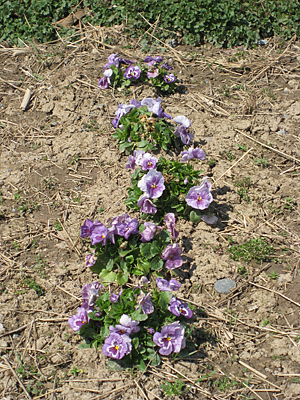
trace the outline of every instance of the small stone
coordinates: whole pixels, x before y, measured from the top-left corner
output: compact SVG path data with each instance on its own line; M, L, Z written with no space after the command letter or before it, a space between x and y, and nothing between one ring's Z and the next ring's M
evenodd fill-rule
M2 340L0 340L0 348L3 348L1 349L8 347L8 343L6 341Z
M233 290L236 286L236 282L230 279L221 279L216 282L214 286L215 290L219 293L225 294L229 294L231 290L232 288Z
M281 130L280 130L277 132L276 133L280 135L284 135L284 136L288 133L283 129Z

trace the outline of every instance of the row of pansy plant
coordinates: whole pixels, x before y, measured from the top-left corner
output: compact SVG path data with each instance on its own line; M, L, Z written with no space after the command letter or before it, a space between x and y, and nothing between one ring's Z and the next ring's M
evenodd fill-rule
M144 64L134 62L134 59L130 60L122 58L116 54L112 54L108 57L108 61L103 69L103 77L98 80L98 87L101 89L106 89L110 86L124 88L129 86L134 83L143 83L148 82L154 87L158 89L159 92L167 94L174 93L176 89L176 76L170 72L174 68L166 62L163 63L163 59L160 55L155 57L149 56L145 57Z
M206 159L203 149L197 148L181 152L182 157L181 162L174 160L167 160L162 157L158 159L150 154L143 151L134 151L134 156L130 155L128 161L126 168L134 170L131 179L132 186L128 188L128 197L124 203L131 209L141 212L142 218L147 220L151 219L156 222L160 222L163 218L165 213L171 211L184 218L189 218L193 222L199 222L201 219L208 223L216 222L215 217L212 217L209 207L213 200L211 192L212 186L207 177L203 177L199 185L200 176L203 171L196 171L191 163L183 164L182 161L187 161L195 159L202 160Z
M136 149L145 151L150 150L156 150L160 147L166 151L171 147L179 148L183 145L188 145L194 136L187 130L191 125L191 121L184 116L178 116L172 119L172 117L164 111L161 105L161 98L154 99L152 98L145 98L141 101L133 99L129 104L120 104L117 109L115 118L113 119L112 123L116 131L112 136L116 139L119 145L120 151L130 155ZM177 125L175 126L167 120L173 120Z
M185 218L189 216L193 222L204 221L213 225L217 218L209 214L209 207L213 200L210 183L206 177L200 180L201 171L196 171L190 161L194 159L205 160L205 152L199 148L190 148L181 152L182 159L178 161L155 157L146 151L155 149L159 146L166 150L171 145L188 145L193 137L188 131L192 121L182 115L172 119L179 125L175 127L166 120L172 118L161 108L161 99L144 98L141 102L133 99L129 105L123 104L119 106L112 124L116 129L114 136L119 142L121 151L130 154L126 168L134 171L131 179L132 187L128 189L129 196L125 202L129 208L141 212L143 220L132 218L126 213L108 220L108 225L87 219L81 229L81 237L90 239L92 251L86 258L86 266L99 275L99 280L84 286L82 292L83 304L69 320L69 326L86 340L85 347L100 346L104 355L116 360L122 359L125 366L135 366L144 372L148 365L160 365L160 356L180 352L186 345L186 340L190 332L189 320L193 315L190 305L176 296L174 292L182 285L172 277L183 264L182 250L175 241L179 234L175 227L175 213ZM111 84L113 73L115 82L122 79L120 72L127 65L124 74L125 79L138 78L143 71L140 67L113 54L105 68L105 78L98 83L104 88ZM148 59L149 65L160 72L163 67L161 58ZM111 292L111 284L121 286L117 293ZM151 218L155 222L148 222Z
M175 227L175 215L171 212L165 216L163 227L151 222L142 222L125 214L112 218L107 226L98 221L86 220L81 229L81 237L90 239L93 252L86 257L86 266L98 274L101 282L97 281L84 285L82 292L83 304L68 321L72 330L79 333L86 341L86 347L101 347L104 355L116 360L122 360L125 367L135 366L143 371L150 365L160 365L160 355L164 356L180 352L186 345L186 339L191 330L189 320L194 315L189 304L175 296L173 292L180 288L181 284L171 276L183 265L182 250L177 243L173 243L179 234ZM116 282L122 287L116 294L107 289L107 284Z

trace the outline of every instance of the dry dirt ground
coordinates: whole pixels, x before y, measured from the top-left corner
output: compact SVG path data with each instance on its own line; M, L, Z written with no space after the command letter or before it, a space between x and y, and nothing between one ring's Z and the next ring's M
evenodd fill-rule
M182 286L179 295L203 310L195 320L195 330L192 337L197 351L174 358L164 358L162 365L143 374L133 371L114 371L107 368L107 359L96 349L80 349L81 337L70 330L67 321L80 304L82 285L97 278L84 267L88 245L79 238L80 227L87 218L103 221L127 211L124 202L131 173L124 168L128 157L120 154L117 144L111 136L114 131L111 123L118 105L134 98L158 97L147 84L126 91L97 89L97 82L109 54L118 52L125 57L142 60L145 56L135 42L113 31L107 33L110 45L102 43L106 36L95 28L77 43L70 45L68 41L17 49L0 47L0 135L1 153L0 176L0 356L0 392L3 399L157 399L172 397L178 399L300 399L300 294L299 290L300 214L299 188L300 158L300 43L294 40L288 43L275 39L254 50L242 49L222 50L206 46L195 48L166 46L154 52L172 60L180 81L179 93L163 98L164 109L173 116L184 115L191 119L195 145L200 145L207 154L206 160L194 165L213 181L214 209L219 221L216 227L179 220L176 226L180 232L179 243L183 247L186 261L180 275ZM220 278L232 278L238 286L228 295L217 294L213 286ZM259 248L255 259L244 260L241 245L252 240ZM27 88L31 89L31 100L25 112L19 108ZM234 255L228 251L229 246L236 246ZM168 157L180 157L170 150ZM261 254L262 250L271 253L264 258Z

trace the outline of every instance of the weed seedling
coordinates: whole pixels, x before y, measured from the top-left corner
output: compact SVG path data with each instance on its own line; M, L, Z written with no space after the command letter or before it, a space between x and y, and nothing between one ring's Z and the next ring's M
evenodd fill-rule
M238 187L237 193L238 193L241 199L243 199L249 203L250 203L250 200L248 194L250 186L251 188L252 183L250 177L248 177L238 181L235 183L235 187Z
M28 286L31 289L35 290L35 291L39 297L43 295L44 295L44 291L39 284L38 284L33 280L35 279L27 278L24 280L24 284Z
M178 396L182 394L185 386L184 382L183 382L178 378L173 384L169 382L165 382L165 384L162 384L161 387L163 389L164 393L167 397L176 396Z
M268 167L269 164L268 161L264 158L260 159L254 159L254 164L256 165L260 165L264 168Z
M288 197L284 199L285 203L285 204L284 208L290 211L292 211L294 209L294 205L297 203L290 197Z
M238 266L238 273L243 276L248 274L248 273L247 269L243 266Z
M78 163L79 162L80 154L77 154L77 156L76 154L72 160L70 160L69 164L72 165L75 163Z
M220 152L220 155L224 157L224 158L230 160L228 161L233 161L236 157L235 155L228 151L224 150L223 152Z
M238 144L238 147L245 152L249 151L248 150L246 147L246 146Z
M279 279L278 278L278 273L277 273L274 271L273 271L268 275L270 279L275 280Z
M73 369L69 370L69 373L74 375L75 377L79 376L77 375L83 373L84 372L80 369L79 369L75 366L74 365Z
M210 168L214 168L216 165L218 161L213 159L212 157L208 162L208 164Z
M57 221L54 226L54 228L58 231L62 231L63 229L60 223Z
M237 261L244 261L246 262L255 261L258 263L262 261L268 261L270 257L274 251L272 246L268 244L264 238L258 238L256 239L252 239L240 245L233 245L229 247L227 251L231 253L231 258Z

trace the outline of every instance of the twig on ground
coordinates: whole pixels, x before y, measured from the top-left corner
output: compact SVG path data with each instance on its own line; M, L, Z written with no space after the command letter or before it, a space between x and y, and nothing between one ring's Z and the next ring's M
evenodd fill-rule
M81 259L82 255L81 253L78 249L69 235L65 228L63 224L58 217L57 220L63 229L72 245L72 246L79 256Z
M18 376L12 367L5 355L3 355L2 358L11 371L21 387L28 398L28 399L32 400L32 398L28 392L27 391L21 380L20 380Z
M264 144L265 143L260 142L252 137L239 130L235 128L236 131L249 139L266 148L272 151L285 158L295 162L300 163L300 160L299 160L296 158L278 150L274 148Z
M55 287L59 289L65 293L72 297L78 301L82 301L82 299L81 299L69 292L57 285Z
M216 180L215 180L213 184L217 184L215 183L217 182L224 176L234 167L252 150L254 149L252 148L250 149L245 153L244 153L242 157L241 156L239 160L238 160L227 170Z
M257 284L252 282L249 283L254 286L268 291L272 293L276 294L280 296L286 300L299 307L300 307L300 304L291 299L277 291L268 288Z

